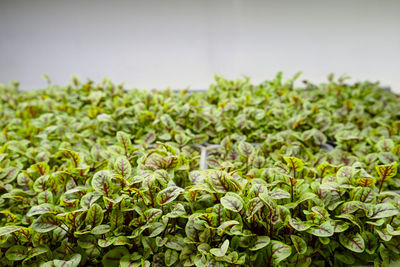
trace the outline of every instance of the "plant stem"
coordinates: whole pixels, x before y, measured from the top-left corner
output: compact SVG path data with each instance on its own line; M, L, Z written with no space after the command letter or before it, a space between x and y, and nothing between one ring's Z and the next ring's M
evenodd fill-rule
M381 193L382 188L384 181L385 180L387 175L388 170L386 167L384 174L383 174L381 182L379 188L379 193Z

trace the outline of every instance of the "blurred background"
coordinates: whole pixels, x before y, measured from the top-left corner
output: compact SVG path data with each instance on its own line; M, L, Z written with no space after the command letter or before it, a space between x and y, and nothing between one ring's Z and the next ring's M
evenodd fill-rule
M37 0L0 0L0 82L5 83L15 79L20 81L23 89L43 88L47 85L41 74L49 75L53 83L66 84L70 79L71 74L76 74L83 78L89 77L98 81L106 75L115 83L124 82L127 87L145 89L170 87L174 89L186 88L205 89L213 80L213 73L219 73L229 78L238 78L242 75L250 76L255 83L274 77L278 71L283 71L287 78L299 71L303 72L302 78L315 82L324 81L330 72L350 75L354 81L362 80L381 81L382 85L391 86L394 91L400 92L400 1L393 0L381 1L374 0L298 1L258 1L232 0L172 1L150 0L143 1Z

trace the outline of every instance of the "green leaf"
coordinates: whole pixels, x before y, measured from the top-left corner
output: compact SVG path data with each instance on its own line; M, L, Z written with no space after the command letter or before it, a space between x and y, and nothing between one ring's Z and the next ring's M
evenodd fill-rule
M114 238L113 245L115 246L119 246L130 245L131 243L131 241L125 236L118 236Z
M31 169L36 172L42 175L46 174L50 172L50 166L45 162L40 162L35 164L34 164L30 166L30 170Z
M331 175L335 173L334 170L333 166L327 162L323 162L317 166L317 171L320 176L321 177L325 177Z
M115 162L114 165L114 170L115 172L123 177L128 177L132 174L131 173L132 168L130 163L125 156L121 157L118 157Z
M139 262L140 257L139 259L132 258L132 256L128 254L122 257L120 261L120 267L141 267L142 265L140 261Z
M4 184L8 184L14 181L17 177L22 168L22 165L18 165L20 166L13 166L7 167L3 169L0 168L0 179Z
M257 239L253 246L254 247L249 248L249 250L254 251L259 250L267 246L270 242L270 237L266 236L257 236Z
M275 189L272 191L270 193L271 198L276 199L284 199L289 198L291 197L290 193L278 188L279 189Z
M304 167L304 164L302 160L295 157L284 157L284 159L288 165L289 168L298 172L302 171Z
M373 255L375 252L376 254L376 250L378 247L378 241L376 236L372 233L368 231L365 231L361 233L361 234L365 242L365 250L368 254Z
M243 201L241 197L237 194L232 192L227 192L225 196L220 199L220 201L222 205L224 208L235 212L239 212L242 210L243 206Z
M98 172L93 176L93 177L91 182L93 189L107 196L111 193L111 173L107 170L103 170Z
M64 260L54 260L54 266L57 267L77 267L79 264L81 260L82 256L79 254L73 254L70 258L70 259L66 261Z
M27 255L28 250L27 249L26 247L18 245L14 245L6 251L5 256L6 256L8 260L15 261L23 260Z
M223 193L231 191L235 192L239 190L239 185L233 181L233 179L230 175L223 171L211 170L203 170L205 171L201 171L201 175L206 181L216 192Z
M176 124L172 118L167 114L163 114L160 118L161 123L168 129L176 129Z
M110 239L110 237L106 239L98 239L97 244L100 245L98 246L103 248L111 246L113 243L115 239L115 237L111 237Z
M314 130L313 134L313 138L316 144L319 145L325 144L327 140L327 137L320 131L316 129L312 129Z
M158 220L162 215L162 211L163 210L159 209L152 208L147 210L144 212L145 218L146 216L146 221L147 223L151 223Z
M5 227L0 227L0 236L1 236L15 232L23 228L22 226L3 226Z
M310 230L311 234L312 234L319 237L329 237L333 235L334 233L334 228L330 221L326 221L325 223L321 224L318 228L314 228Z
M180 251L184 249L185 245L185 243L184 238L183 238L179 236L175 235L176 236L169 236L167 242L165 244L166 247L169 248Z
M108 225L102 224L100 225L99 225L95 227L91 230L91 234L92 233L96 235L101 235L106 233L110 231L111 229L112 228Z
M87 249L92 248L96 246L98 242L97 237L96 237L92 235L84 235L80 237L79 238L77 241L78 245L82 248Z
M226 252L228 251L229 245L229 241L227 238L223 243L220 248L214 248L210 249L210 253L217 257L221 257L225 256Z
M96 203L91 206L86 215L85 222L88 225L92 225L90 226L94 227L102 223L104 216L104 214L102 208Z
M114 229L119 227L123 225L125 219L124 215L121 211L117 209L113 209L110 215L109 219L110 227Z
M384 229L381 231L377 229L375 229L376 232L383 241L387 242L391 240L393 236L391 234L390 235L386 229Z
M263 201L260 198L256 197L257 198L253 198L248 201L247 200L247 204L246 215L248 219L251 219L264 205Z
M400 229L399 227L396 231L390 224L387 224L386 227L387 232L391 235L395 236L399 236L400 234Z
M295 235L291 235L290 237L292 241L292 243L296 250L299 254L304 254L307 250L307 243L300 237Z
M249 158L255 151L254 147L250 144L246 142L240 142L238 145L238 147L239 153L247 158Z
M63 157L71 160L73 166L76 168L78 167L81 161L81 159L77 153L71 150L63 150L59 152L58 151L58 155L62 156Z
M176 186L170 186L161 191L157 194L156 200L159 205L164 205L169 203L175 200L180 194L180 193L184 191L183 189Z
M208 260L205 254L197 254L195 257L194 261L194 265L197 267L197 266L202 267L208 266L208 263L211 267L211 264L209 264Z
M38 204L51 203L53 203L54 199L53 193L49 190L45 190L45 191L39 193L37 197L38 201Z
M341 214L336 216L338 218L344 218L349 220L353 225L353 226L357 226L361 232L362 229L361 224L361 221L358 219L359 218L351 214Z
M48 246L43 244L36 247L35 247L29 250L28 256L29 257L25 258L25 261L29 259L45 253L49 252L50 250Z
M355 170L355 168L349 166L345 166L343 167L342 167L337 171L336 176L338 180L339 183L341 184L345 183L346 184L350 183L350 179L354 176Z
M35 220L31 227L37 232L40 233L45 233L53 230L59 226L60 224L59 220L53 215L51 214L43 214Z
M395 145L392 139L381 139L376 145L377 150L381 152L391 152L393 149Z
M239 222L234 220L229 220L231 221L226 221L224 222L218 227L217 232L220 236L224 235L224 234L227 230L235 225L239 225L240 224Z
M35 206L30 209L26 215L29 216L42 215L40 214L51 213L52 211L54 206L50 204L44 203L46 204L40 204L42 205Z
M274 264L278 265L277 264L285 259L290 256L291 252L291 247L279 241L273 240L271 242L271 256L274 263Z
M164 231L167 226L167 225L161 222L156 222L152 224L150 228L150 233L149 237L155 237L159 235Z
M338 233L346 231L349 227L349 223L345 222L344 222L341 220L334 220L330 222L333 224L335 234L336 233Z
M117 133L117 140L120 146L124 148L125 152L126 152L130 149L132 145L131 140L128 134L125 133L121 131L120 131L118 132Z
M144 250L156 251L155 250L157 249L157 245L155 240L154 238L150 238L150 237L145 236L143 237L142 238L142 246Z
M181 203L177 203L172 211L165 215L166 217L171 218L176 218L184 216L186 213L186 211L184 207Z
M171 266L177 262L179 256L177 251L175 250L167 249L165 252L164 257L166 266Z
M391 152L381 152L378 154L378 158L380 162L384 165L391 165L398 160L398 157L394 154Z
M129 252L125 247L117 247L107 252L103 257L102 262L103 266L112 267L118 267L120 262L121 258L126 255L130 253Z
M288 222L290 226L294 228L295 230L300 231L304 231L310 228L312 226L302 221L300 221L294 218L290 218Z
M361 253L363 252L365 248L365 244L363 239L361 235L357 233L353 235L346 233L340 233L339 236L339 240L342 245L348 249L352 251L357 253Z
M347 251L342 252L344 253L336 252L335 251L334 257L341 262L346 264L347 265L353 265L355 263L355 259L354 256Z
M380 165L376 166L376 169L381 179L391 178L397 174L397 162L393 162L392 164L388 165Z
M100 192L94 191L88 193L81 198L80 204L82 208L89 209L98 199L102 197L102 195Z
M372 213L369 214L369 217L373 219L378 219L382 218L391 217L395 215L399 214L399 209L394 206L393 204L387 202L385 203L377 204L372 207Z

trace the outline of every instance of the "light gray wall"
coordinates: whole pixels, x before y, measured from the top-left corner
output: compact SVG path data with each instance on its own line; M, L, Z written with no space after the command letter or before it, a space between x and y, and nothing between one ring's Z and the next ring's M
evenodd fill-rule
M278 71L283 70L288 77L301 70L304 78L317 82L324 80L328 73L333 72L340 74L347 73L357 80L367 79L378 80L400 92L400 1L346 0L324 1L260 1L238 0L158 1L148 0L144 1L34 0L0 0L0 82L7 82L12 79L20 80L23 88L29 89L46 86L41 74L47 73L55 83L66 84L72 73L98 80L107 75L115 82L125 81L127 86L141 88L164 88L169 85L173 88L206 88L212 81L212 74L217 72L230 78L236 78L243 74L250 76L255 83L271 77Z

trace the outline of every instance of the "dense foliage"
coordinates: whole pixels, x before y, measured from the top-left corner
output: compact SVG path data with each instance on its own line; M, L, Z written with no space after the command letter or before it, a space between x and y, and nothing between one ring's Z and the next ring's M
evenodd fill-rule
M203 92L125 90L122 85L115 85L105 78L99 85L89 80L83 84L75 76L68 86L49 85L45 90L21 91L17 82L0 88L0 266L242 266L344 266L353 265L398 266L400 262L400 195L394 191L400 189L400 174L398 164L400 153L400 96L381 89L378 84L367 82L347 84L344 78L335 79L331 74L327 83L316 85L306 82L303 88L293 86L296 76L285 82L280 73L272 80L253 86L247 78L232 82L216 75L216 82Z

